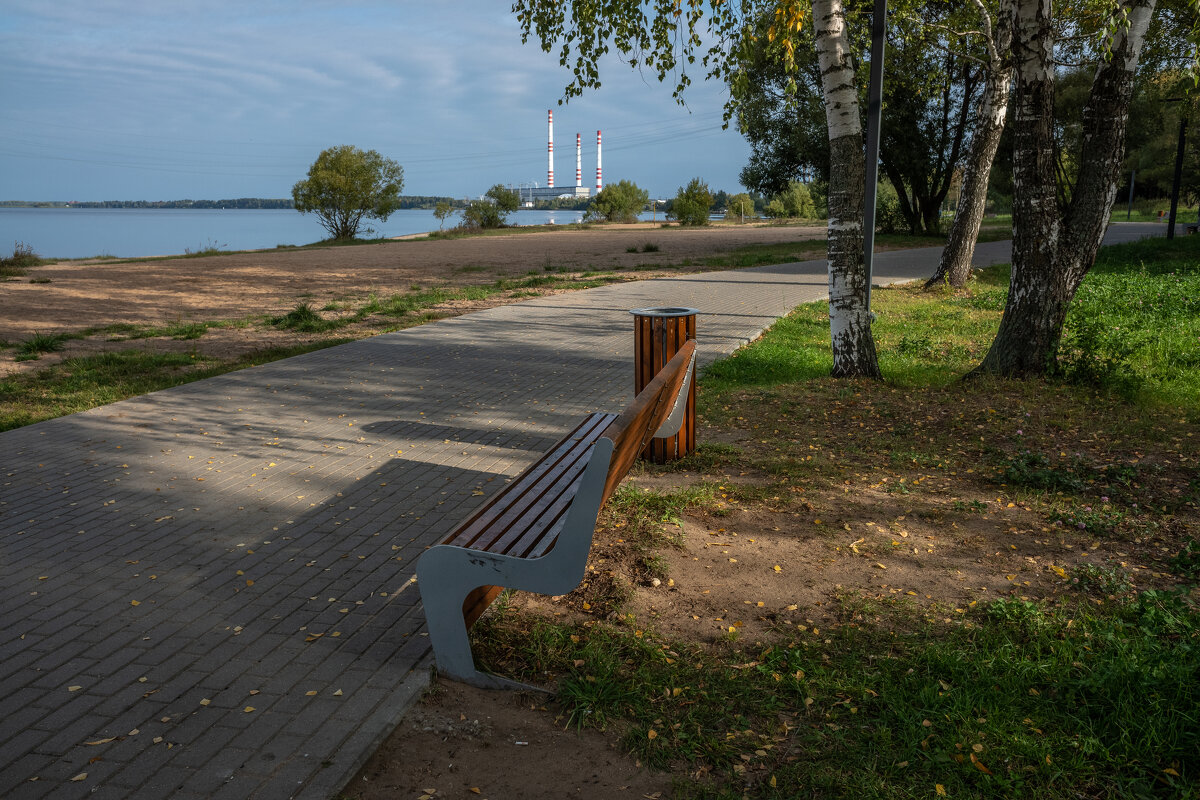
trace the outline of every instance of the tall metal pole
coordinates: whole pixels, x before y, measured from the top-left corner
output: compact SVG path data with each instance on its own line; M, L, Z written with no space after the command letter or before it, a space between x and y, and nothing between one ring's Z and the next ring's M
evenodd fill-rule
M873 262L881 118L883 78L886 38L887 0L874 0L872 27L871 61L868 94L868 108L865 173L864 220L864 262L866 282L866 307L869 312L873 274Z
M1177 208L1181 185L1183 161L1185 150L1185 140L1187 119L1185 109L1180 107L1180 122L1177 152L1174 171L1172 192L1167 234L1168 239L1174 239Z
M1131 181L1128 198L1127 217L1128 222L1131 218L1132 207L1134 195L1134 189L1136 178L1136 170L1132 170L1131 175Z

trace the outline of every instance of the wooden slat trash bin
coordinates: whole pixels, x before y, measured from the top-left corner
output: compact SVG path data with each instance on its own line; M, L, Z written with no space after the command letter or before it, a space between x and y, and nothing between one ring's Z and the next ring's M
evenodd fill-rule
M635 394L641 391L687 342L696 339L696 321L697 309L685 307L654 307L629 310L634 317L635 361ZM652 440L641 454L644 459L659 464L677 460L693 453L696 447L695 428L696 411L695 380L689 380L685 395L681 395L680 418L672 420L678 425L677 432L671 436Z

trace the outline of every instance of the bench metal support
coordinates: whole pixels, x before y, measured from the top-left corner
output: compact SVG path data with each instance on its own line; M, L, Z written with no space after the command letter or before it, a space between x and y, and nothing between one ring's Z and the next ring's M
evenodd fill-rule
M478 671L475 666L463 614L463 604L468 594L480 586L500 586L554 596L568 593L578 586L584 575L614 445L611 439L601 437L593 446L589 459L554 546L543 556L527 559L448 545L437 545L424 552L417 564L418 583L439 673L482 688L538 688Z

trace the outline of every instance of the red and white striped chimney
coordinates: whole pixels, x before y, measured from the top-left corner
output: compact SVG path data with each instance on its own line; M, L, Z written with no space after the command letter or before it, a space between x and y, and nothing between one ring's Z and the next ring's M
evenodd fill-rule
M582 187L581 154L581 134L577 133L576 140L577 157L576 176L576 187Z
M548 110L548 169L547 186L553 188L554 186L554 156L553 152L554 148L553 117L552 110Z
M601 131L597 130L597 137L596 186L596 191L599 192L602 190L602 174L601 151Z

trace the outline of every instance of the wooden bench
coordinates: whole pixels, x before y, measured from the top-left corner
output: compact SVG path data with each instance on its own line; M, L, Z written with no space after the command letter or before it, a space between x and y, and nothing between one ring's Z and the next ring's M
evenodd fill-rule
M602 413L592 414L437 545L424 552L417 563L418 584L440 674L485 688L528 687L475 669L467 631L505 587L555 596L568 593L581 583L599 511L651 438L671 436L679 431L694 366L695 341L688 341L620 415Z

